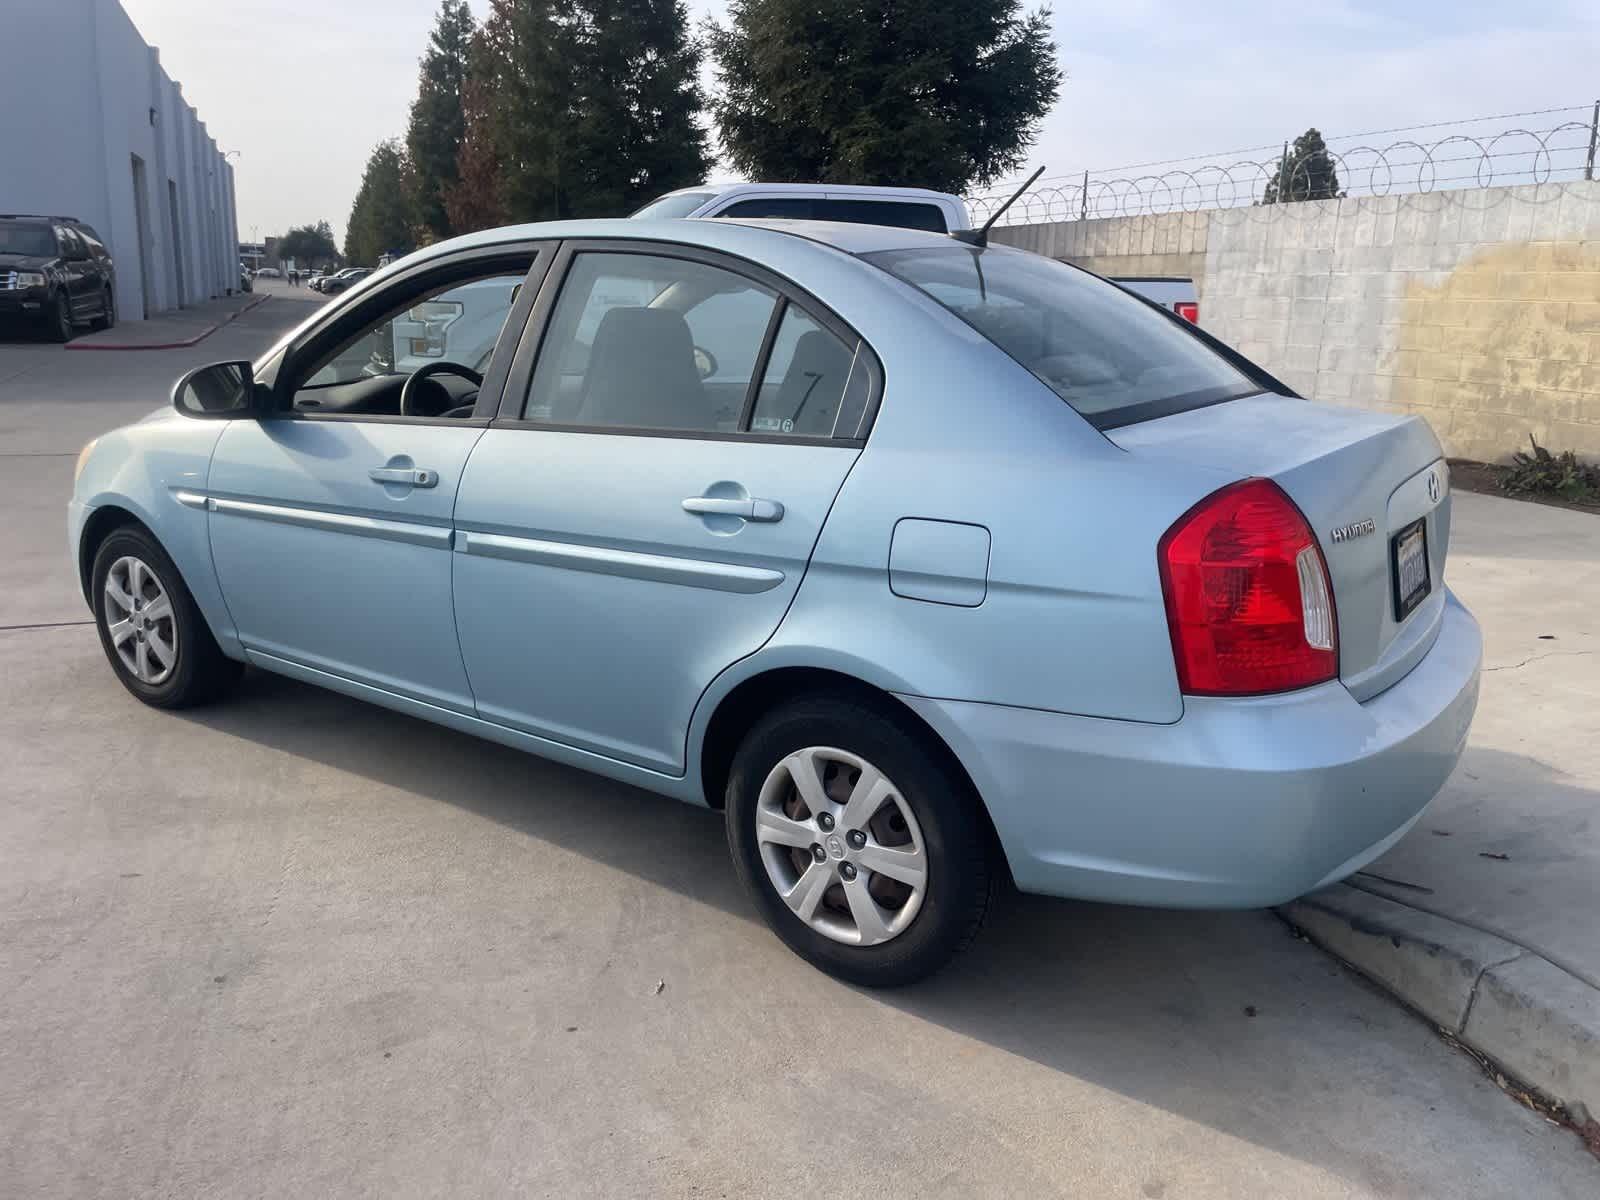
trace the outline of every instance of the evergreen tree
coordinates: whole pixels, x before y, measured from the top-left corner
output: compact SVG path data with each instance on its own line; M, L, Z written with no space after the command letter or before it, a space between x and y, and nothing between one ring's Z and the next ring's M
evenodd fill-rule
M1004 176L1022 165L1040 121L1056 101L1062 77L1049 36L1049 10L1024 14L1017 0L832 0L731 0L726 28L708 20L706 32L723 91L713 107L722 144L735 168L756 179L924 186L955 192Z
M494 0L474 46L467 90L467 128L457 159L459 184L450 191L446 210L471 223L625 214L657 194L703 179L709 164L706 134L696 119L703 100L698 84L699 50L690 34L683 0Z
M493 99L487 82L476 69L469 76L463 89L464 134L458 151L457 180L445 193L445 206L448 218L455 233L465 233L506 224L506 217L499 199L499 165L495 155L490 117ZM473 63L485 62L482 33L474 38Z
M338 252L331 227L327 221L323 220L312 224L293 227L279 239L276 250L280 259L294 259L299 267L326 266L338 257Z
M1297 138L1278 164L1271 178L1267 182L1262 200L1263 204L1319 199L1340 198L1341 194L1335 163L1319 131L1313 127Z
M405 253L412 248L407 209L403 192L404 160L398 142L391 139L377 144L369 158L359 191L352 207L345 238L345 255L351 262L362 265L374 265L384 253Z
M679 0L579 0L580 86L583 100L577 111L572 149L579 177L575 184L574 207L584 215L623 216L661 193L702 181L710 165L706 133L697 119L704 102L698 79L701 53L689 30L686 5Z
M465 125L462 91L466 80L475 25L466 0L443 0L426 54L422 58L417 96L411 107L406 139L407 169L405 182L410 218L419 240L433 241L449 237L454 232L444 200L458 179L457 161Z

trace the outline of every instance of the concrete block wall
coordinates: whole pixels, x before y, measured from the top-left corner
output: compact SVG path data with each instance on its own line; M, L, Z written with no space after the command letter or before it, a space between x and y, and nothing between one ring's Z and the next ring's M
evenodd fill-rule
M1496 462L1527 446L1530 432L1543 445L1600 459L1600 183L1575 182L1330 201L998 229L995 238L1113 275L1187 274L1197 281L1203 325L1302 393L1319 400L1417 413L1428 418L1451 455ZM1159 248L1136 232L1168 220L1184 231L1176 248L1170 235Z

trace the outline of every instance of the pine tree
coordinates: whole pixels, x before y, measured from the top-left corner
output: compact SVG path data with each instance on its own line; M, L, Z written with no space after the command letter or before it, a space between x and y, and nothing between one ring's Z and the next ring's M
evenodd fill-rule
M1041 119L1056 101L1062 77L1049 36L1049 10L1025 14L1015 0L764 0L731 0L728 26L707 22L707 37L723 90L714 107L722 144L735 168L756 179L925 186L955 192L992 181L1022 166Z
M475 25L466 0L443 0L426 54L422 58L417 96L411 107L406 141L407 165L405 184L410 217L419 241L447 238L454 232L444 200L459 178L457 161L465 126L462 91L466 80Z
M1320 132L1314 126L1297 138L1279 162L1272 176L1268 179L1261 203L1266 204L1307 200L1339 198L1343 194L1340 190L1336 166Z
M488 82L478 73L471 73L463 87L464 132L457 157L457 181L446 190L444 203L451 226L456 233L465 233L506 224L506 217L499 198L499 165L495 153L490 117L493 99ZM474 38L473 62L484 62L483 34Z
M689 31L686 4L679 0L579 0L582 104L578 108L572 147L579 177L575 185L574 206L585 216L625 215L659 194L702 181L710 165L706 133L697 120L704 103L698 79L701 54Z
M398 142L392 139L377 144L368 160L361 185L353 205L346 231L344 254L352 263L373 266L384 253L402 254L412 249L407 209L402 189L404 161Z

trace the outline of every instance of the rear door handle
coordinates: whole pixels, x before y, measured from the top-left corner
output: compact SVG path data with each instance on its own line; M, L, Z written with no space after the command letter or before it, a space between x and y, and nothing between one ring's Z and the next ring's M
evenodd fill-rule
M383 467L369 470L369 478L375 482L385 484L400 484L423 488L430 488L437 485L439 477L437 472L425 469Z
M682 508L687 512L700 515L725 515L739 517L748 521L770 523L780 521L784 515L784 506L778 501L754 498L740 499L706 497L700 496L682 500Z

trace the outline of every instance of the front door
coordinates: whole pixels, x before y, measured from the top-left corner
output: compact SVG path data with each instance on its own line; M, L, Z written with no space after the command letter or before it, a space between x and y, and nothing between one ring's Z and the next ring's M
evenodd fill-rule
M309 668L455 711L471 713L474 705L455 638L451 573L452 514L464 468L488 421L474 416L479 389L499 395L494 360L498 336L524 280L531 254L480 269L469 279L408 276L344 309L303 347L290 347L274 388L286 408L273 419L231 422L216 446L208 483L213 558L228 608L246 650L265 665ZM396 345L395 328L422 308L449 313L469 298L478 319L469 330L443 328L430 340ZM489 306L498 306L499 321L486 319Z
M858 433L873 370L853 333L785 296L784 285L754 269L706 257L675 257L672 248L630 249L625 244L598 250L569 245L551 278L566 277L553 304L525 395L509 389L498 420L474 450L456 507L456 614L460 643L480 716L565 744L671 774L683 771L687 728L698 698L718 672L759 648L777 628L799 585L827 513L859 450Z

